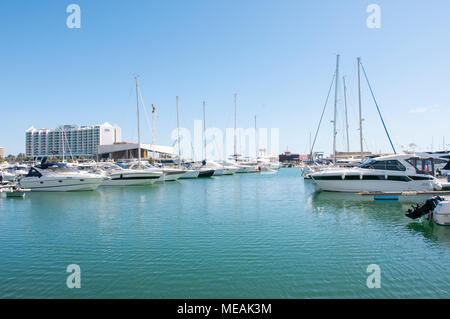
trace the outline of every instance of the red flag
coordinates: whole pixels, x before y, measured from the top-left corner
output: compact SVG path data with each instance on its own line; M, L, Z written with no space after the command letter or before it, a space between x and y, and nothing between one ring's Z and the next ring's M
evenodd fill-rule
M156 109L154 105L152 103L152 113L156 113Z

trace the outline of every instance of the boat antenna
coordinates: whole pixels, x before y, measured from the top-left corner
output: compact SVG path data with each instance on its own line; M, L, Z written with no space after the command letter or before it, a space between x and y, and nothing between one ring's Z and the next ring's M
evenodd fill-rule
M385 131L391 146L393 150L394 154L398 154L397 153L392 141L386 126L379 107L374 94L370 83L364 68L363 64L360 62L364 75L368 85L373 99L377 109L379 115L383 125Z

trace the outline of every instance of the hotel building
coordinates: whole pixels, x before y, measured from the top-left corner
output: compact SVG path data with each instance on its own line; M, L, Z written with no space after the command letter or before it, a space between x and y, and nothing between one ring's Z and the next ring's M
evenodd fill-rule
M121 142L121 128L116 125L105 123L100 125L90 126L65 125L52 129L35 129L33 126L26 130L25 144L27 157L34 157L53 156L92 157L98 155L98 146L103 145L107 145Z

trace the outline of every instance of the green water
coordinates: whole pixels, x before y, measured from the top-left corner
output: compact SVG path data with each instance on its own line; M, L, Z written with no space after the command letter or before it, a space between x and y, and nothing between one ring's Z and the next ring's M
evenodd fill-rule
M407 203L362 201L358 198L327 193L313 194L312 185L302 180L298 169L281 169L277 175L252 174L183 181L143 187L101 188L92 192L62 193L32 193L25 200L0 198L0 298L325 298L450 298L450 228L423 222L414 222L404 216ZM81 268L81 289L69 289L66 285L68 264L78 264ZM381 289L369 289L366 285L368 264L378 264L381 269Z

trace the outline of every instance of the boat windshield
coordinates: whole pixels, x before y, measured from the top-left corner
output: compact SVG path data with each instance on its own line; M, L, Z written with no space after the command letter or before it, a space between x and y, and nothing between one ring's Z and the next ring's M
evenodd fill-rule
M44 163L46 164L41 164L36 166L37 168L42 169L49 170L55 172L76 172L77 170L71 167L64 163Z
M386 170L397 171L406 171L406 167L398 161L396 160L378 160L371 158L362 162L359 166L359 168L368 169Z

